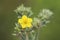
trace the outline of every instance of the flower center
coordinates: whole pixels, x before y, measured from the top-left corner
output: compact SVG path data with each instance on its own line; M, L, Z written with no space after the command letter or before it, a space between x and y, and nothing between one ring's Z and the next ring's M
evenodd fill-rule
M27 19L25 19L24 22L24 24L27 24Z
M27 24L27 21L24 21L25 24Z

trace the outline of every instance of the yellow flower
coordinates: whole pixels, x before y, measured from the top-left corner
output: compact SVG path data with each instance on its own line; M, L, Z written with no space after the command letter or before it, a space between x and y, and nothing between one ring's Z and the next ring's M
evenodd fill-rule
M21 19L18 19L18 22L22 27L23 28L29 27L28 28L32 27L32 23L31 25L32 21L32 18L29 18L25 15L23 15Z

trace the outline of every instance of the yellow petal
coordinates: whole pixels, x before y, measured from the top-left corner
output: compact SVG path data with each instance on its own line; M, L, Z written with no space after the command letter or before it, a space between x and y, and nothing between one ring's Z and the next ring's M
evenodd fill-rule
M22 23L22 19L18 19L18 23Z
M22 28L26 28L26 24L21 24Z
M22 20L27 20L27 16L25 15L23 15L22 18Z
M29 23L28 22L27 27L31 28L29 27L32 27L32 25L33 24Z
M32 18L28 18L28 22L32 22Z

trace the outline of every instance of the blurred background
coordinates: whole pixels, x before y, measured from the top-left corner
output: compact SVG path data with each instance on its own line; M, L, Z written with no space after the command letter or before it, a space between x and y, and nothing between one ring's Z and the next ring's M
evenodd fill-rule
M40 9L47 8L45 9L49 9L54 13L51 19L51 21L48 25L47 23L47 26L41 28L40 31L39 40L60 40L60 0L0 0L0 40L17 40L15 37L11 35L13 33L15 25L15 23L17 20L17 16L15 12L14 11L19 5L23 3L24 5L32 8L32 10L35 14L35 16L38 12L39 14Z

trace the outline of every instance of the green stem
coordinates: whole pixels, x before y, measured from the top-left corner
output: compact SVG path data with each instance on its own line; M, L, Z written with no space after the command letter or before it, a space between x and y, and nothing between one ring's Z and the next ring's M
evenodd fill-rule
M22 38L22 33L20 33L20 40L24 40Z
M26 34L26 40L29 40L28 33L27 31Z
M40 28L42 26L38 25L37 34L36 33L37 37L36 35L36 40L39 40L39 36Z

